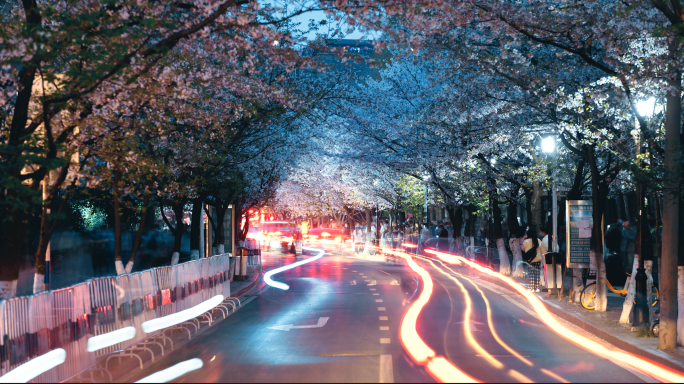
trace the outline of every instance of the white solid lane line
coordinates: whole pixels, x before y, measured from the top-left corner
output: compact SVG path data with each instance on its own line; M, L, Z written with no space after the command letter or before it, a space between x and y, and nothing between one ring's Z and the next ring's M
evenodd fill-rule
M392 355L380 355L380 362L379 383L394 383L392 358Z
M153 374L135 383L164 383L175 379L189 372L202 368L203 364L202 360L198 358L194 358L175 365L171 367Z
M51 351L33 359L15 368L1 377L0 378L0 383L24 383L53 368L63 363L66 359L67 354L65 350L61 348L56 349Z

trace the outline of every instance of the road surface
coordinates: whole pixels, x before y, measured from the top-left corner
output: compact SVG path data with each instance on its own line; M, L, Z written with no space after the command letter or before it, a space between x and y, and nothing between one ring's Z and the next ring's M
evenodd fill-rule
M414 364L400 341L399 328L405 312L422 290L421 278L404 266L347 255L331 255L274 276L275 280L289 284L289 291L269 288L243 308L177 351L141 372L136 380L189 359L201 358L205 366L179 378L174 382L435 382L422 365ZM445 357L461 370L477 380L485 382L632 382L654 381L649 377L597 356L562 338L544 324L510 292L462 274L461 268L420 260L420 264L431 274L435 289L417 322L418 335L438 354ZM296 261L293 257L264 254L264 270ZM471 319L465 320L469 303Z

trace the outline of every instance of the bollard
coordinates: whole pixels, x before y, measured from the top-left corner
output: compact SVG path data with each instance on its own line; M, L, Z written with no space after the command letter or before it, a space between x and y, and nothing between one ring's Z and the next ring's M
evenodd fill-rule
M250 251L250 250L244 247L240 247L236 249L235 272L235 280L242 281L247 281L247 263Z

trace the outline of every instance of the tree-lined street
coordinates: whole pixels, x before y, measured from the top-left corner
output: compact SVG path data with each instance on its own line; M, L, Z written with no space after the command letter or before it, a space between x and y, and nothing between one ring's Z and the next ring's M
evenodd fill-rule
M684 3L680 0L577 1L393 0L359 2L287 0L89 1L0 0L0 249L0 340L0 376L31 367L39 356L64 351L68 356L34 380L73 380L93 368L108 371L104 350L92 351L77 343L123 329L142 331L141 324L225 300L237 292L253 299L238 312L219 306L193 320L199 338L157 362L151 349L132 376L141 378L195 355L206 367L187 376L198 381L451 381L591 381L676 380L684 369L684 239L682 96ZM326 250L326 256L279 274L291 286L269 285L268 271L312 256L306 247ZM555 316L608 346L606 350L559 325ZM413 320L428 350L398 327ZM139 352L137 336L111 344ZM228 316L207 332L214 319L212 310ZM616 348L644 359L633 361L612 349ZM88 358L76 361L72 347Z

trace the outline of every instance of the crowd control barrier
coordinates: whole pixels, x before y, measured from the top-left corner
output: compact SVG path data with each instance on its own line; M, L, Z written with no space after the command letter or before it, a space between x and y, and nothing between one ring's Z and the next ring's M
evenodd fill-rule
M215 316L226 316L230 308L235 309L236 299L230 297L229 254L224 254L171 266L160 267L140 272L112 277L97 278L66 288L0 301L0 377L37 357L59 348L66 352L66 361L33 378L30 382L55 382L86 379L84 372L94 373L111 380L108 370L112 362L130 358L138 360L142 368L142 360L135 352L152 354L150 346L161 349L163 354L173 349L172 341L165 332L175 329L191 338L203 323L211 325L212 317L208 312L182 323L148 334L143 331L143 323L192 308L221 294L227 299L210 310Z

